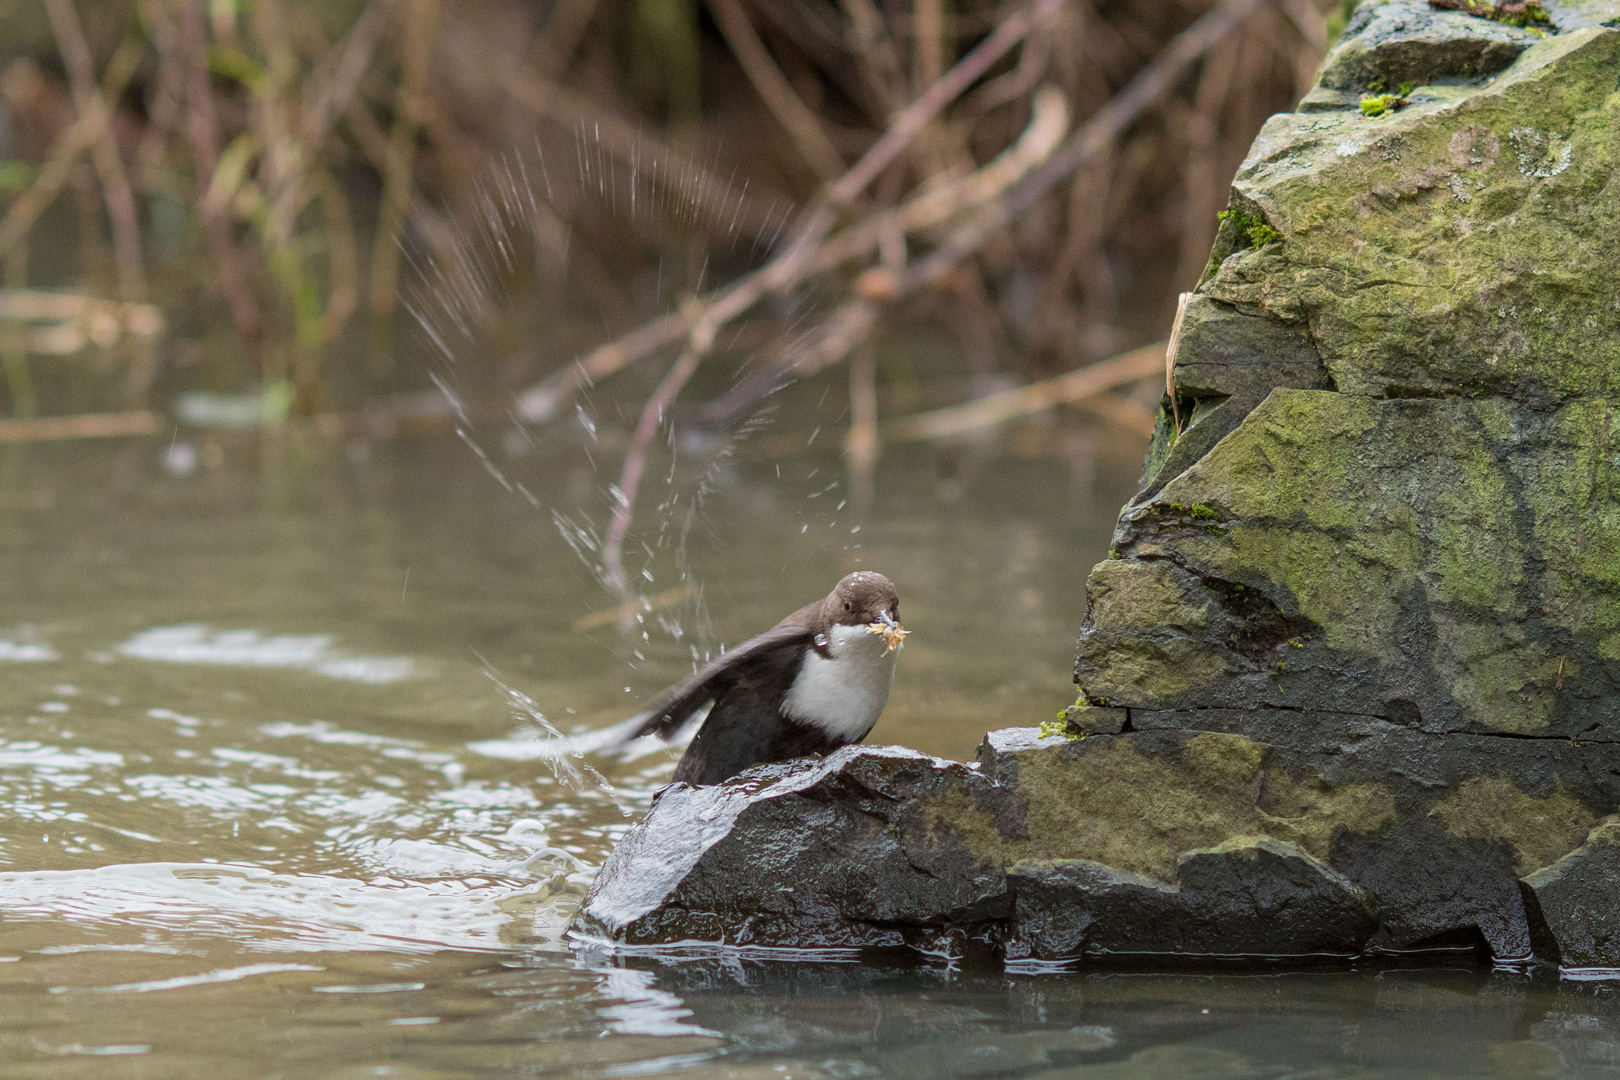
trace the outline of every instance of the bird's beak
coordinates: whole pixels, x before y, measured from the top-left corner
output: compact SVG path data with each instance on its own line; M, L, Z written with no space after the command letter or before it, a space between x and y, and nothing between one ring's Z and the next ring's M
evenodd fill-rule
M904 639L910 632L902 628L890 613L886 611L882 611L875 622L868 625L866 632L877 635L881 635L884 639L887 647L884 653L893 652L901 647Z

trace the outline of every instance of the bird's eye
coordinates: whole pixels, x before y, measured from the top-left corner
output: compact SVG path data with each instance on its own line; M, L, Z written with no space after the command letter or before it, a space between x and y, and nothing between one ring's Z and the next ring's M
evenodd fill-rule
M848 601L843 602L843 609L847 612L852 610L852 604Z

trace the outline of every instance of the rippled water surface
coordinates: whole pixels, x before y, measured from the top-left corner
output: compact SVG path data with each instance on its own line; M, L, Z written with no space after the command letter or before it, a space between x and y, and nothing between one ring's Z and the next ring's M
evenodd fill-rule
M741 1077L1200 1077L1609 1076L1620 1072L1620 1016L1608 987L1461 970L1243 976L1009 975L883 958L782 960L748 954L614 957L567 941L565 924L596 867L670 774L668 755L599 763L605 781L575 780L518 757L536 725L522 698L564 731L617 721L706 653L758 631L861 566L895 577L911 630L891 704L872 739L963 758L990 727L1038 723L1072 699L1068 672L1088 567L1105 553L1116 509L1132 490L1142 448L1136 442L1051 427L978 448L893 455L879 470L874 504L854 506L837 455L689 445L627 562L658 610L620 618L587 564L605 500L588 439L537 448L491 436L488 466L457 439L292 452L280 469L259 471L230 443L221 466L166 474L162 445L32 448L0 460L0 1072L7 1076L252 1077L555 1075Z

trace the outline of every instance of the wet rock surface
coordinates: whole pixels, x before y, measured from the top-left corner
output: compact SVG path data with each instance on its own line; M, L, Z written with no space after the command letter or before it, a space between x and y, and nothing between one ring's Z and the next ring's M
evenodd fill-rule
M1301 112L1271 118L1238 174L1208 269L1187 309L1173 369L1177 403L1166 401L1139 493L1121 514L1111 557L1093 570L1074 672L1083 696L1061 737L1018 728L992 733L971 767L890 748L849 748L823 760L757 770L719 789L670 789L605 867L579 919L586 934L622 943L663 944L688 939L768 946L985 950L1010 960L1180 963L1213 956L1329 957L1439 950L1587 968L1620 968L1620 601L1620 313L1613 286L1620 259L1620 29L1620 3L1548 3L1555 27L1538 33L1402 0L1358 12ZM1403 107L1365 117L1356 102L1377 84L1416 83Z
M1353 957L1361 953L1377 927L1365 900L1346 879L1298 849L1275 840L1239 838L1207 851L1185 852L1178 856L1175 886L1093 862L1018 863L1008 872L1016 901L1006 952L1008 958L1063 959L1088 955L1142 960L1246 956Z
M1391 0L1385 3L1362 3L1353 13L1342 36L1326 60L1317 82L1324 90L1392 92L1404 83L1426 85L1449 81L1473 80L1496 74L1512 64L1525 49L1541 39L1535 32L1455 11L1432 9L1426 0Z
M1564 965L1581 968L1615 968L1620 952L1620 907L1614 899L1620 896L1620 819L1612 816L1593 829L1583 845L1555 863L1529 876L1523 883L1528 907L1538 923L1538 940L1546 950L1556 950L1556 959Z

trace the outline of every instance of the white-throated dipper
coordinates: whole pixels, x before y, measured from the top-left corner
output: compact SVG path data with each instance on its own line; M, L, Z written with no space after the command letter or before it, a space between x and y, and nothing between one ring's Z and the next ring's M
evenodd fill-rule
M866 738L889 699L898 648L907 632L900 627L898 593L889 578L873 571L857 571L842 578L827 597L797 610L769 630L736 647L669 689L633 734L669 737L707 703L711 708L677 766L673 781L696 785L718 784L754 765L825 753Z

